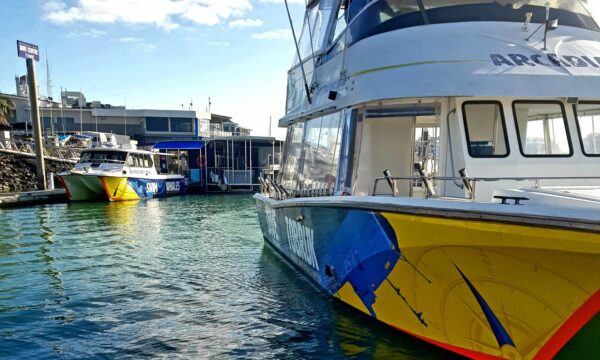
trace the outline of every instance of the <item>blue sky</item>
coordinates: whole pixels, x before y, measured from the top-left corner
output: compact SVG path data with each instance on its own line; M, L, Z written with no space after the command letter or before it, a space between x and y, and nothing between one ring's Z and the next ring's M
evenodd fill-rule
M254 135L266 135L270 115L273 119L273 128L284 113L287 71L293 59L294 48L283 0L3 0L0 22L0 92L15 93L14 76L26 73L24 61L16 56L16 39L40 45L42 61L47 51L50 62L54 97L58 97L61 87L71 90L82 90L90 101L95 100L118 105L126 104L128 108L180 109L182 104L187 109L192 98L195 109L205 110L210 95L213 112L233 116L234 120L255 130ZM301 25L305 0L288 0L297 32ZM42 94L46 94L46 73L43 61L37 65L38 81ZM600 0L588 0L592 10L600 16ZM284 130L275 133L283 138Z
M283 0L10 0L4 0L0 20L0 92L15 93L14 76L26 73L24 61L16 56L16 39L39 45L42 58L36 69L41 94L46 94L46 73L44 61L47 52L50 63L54 98L58 97L61 87L75 91L82 90L89 101L95 100L135 108L180 109L182 104L187 109L192 98L195 109L204 111L211 96L213 112L233 116L235 121L254 129L254 135L265 135L268 131L269 116L273 117L274 131L278 119L284 114L287 71L293 59L294 47ZM290 0L290 6L296 28L300 28L305 0ZM284 133L280 130L276 133L281 137Z

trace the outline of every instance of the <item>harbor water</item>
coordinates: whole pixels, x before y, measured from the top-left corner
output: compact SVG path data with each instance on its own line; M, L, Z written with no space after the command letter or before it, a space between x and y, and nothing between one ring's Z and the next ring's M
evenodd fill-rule
M447 359L453 355L391 329L328 297L315 288L264 244L257 218L254 200L248 195L191 196L135 202L58 204L24 208L0 210L0 358L54 358L193 358L310 359L314 358Z

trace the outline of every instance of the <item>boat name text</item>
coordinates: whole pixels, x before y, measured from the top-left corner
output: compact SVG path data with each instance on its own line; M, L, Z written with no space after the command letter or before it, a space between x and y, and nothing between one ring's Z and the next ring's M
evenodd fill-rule
M150 182L146 184L146 192L149 193L158 193L158 184L154 182Z
M600 56L584 56L565 55L559 56L553 53L549 53L544 55L540 54L536 54L529 56L521 54L508 54L504 55L500 54L490 54L491 60L495 66L529 66L570 67L587 67L600 68Z
M179 181L175 181L177 182L167 182L166 185L167 192L179 192L180 190L180 185Z
M265 214L267 226L267 231L268 235L274 243L278 246L279 246L279 242L280 242L278 234L278 229L276 219L276 213L274 209L270 208L267 207L265 210Z
M318 271L319 269L314 247L314 238L312 229L290 218L286 217L287 235L291 251L313 268Z

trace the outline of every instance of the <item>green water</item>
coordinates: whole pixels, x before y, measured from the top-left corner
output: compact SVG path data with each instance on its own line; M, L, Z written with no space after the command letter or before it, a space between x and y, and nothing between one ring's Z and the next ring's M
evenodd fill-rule
M189 196L136 202L60 204L17 209L0 210L0 358L60 359L101 358L234 358L335 359L339 358L416 359L448 359L451 354L392 330L330 298L320 292L264 245L251 196Z

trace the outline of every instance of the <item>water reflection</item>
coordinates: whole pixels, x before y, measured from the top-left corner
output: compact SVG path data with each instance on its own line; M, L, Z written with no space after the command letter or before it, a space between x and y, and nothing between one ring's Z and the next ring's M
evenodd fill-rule
M48 357L81 358L147 357L222 358L328 358L448 358L447 354L418 343L336 302L312 286L264 245L255 212L255 202L248 196L190 196L137 202L60 204L4 211L0 213L0 352L2 358L44 358Z

